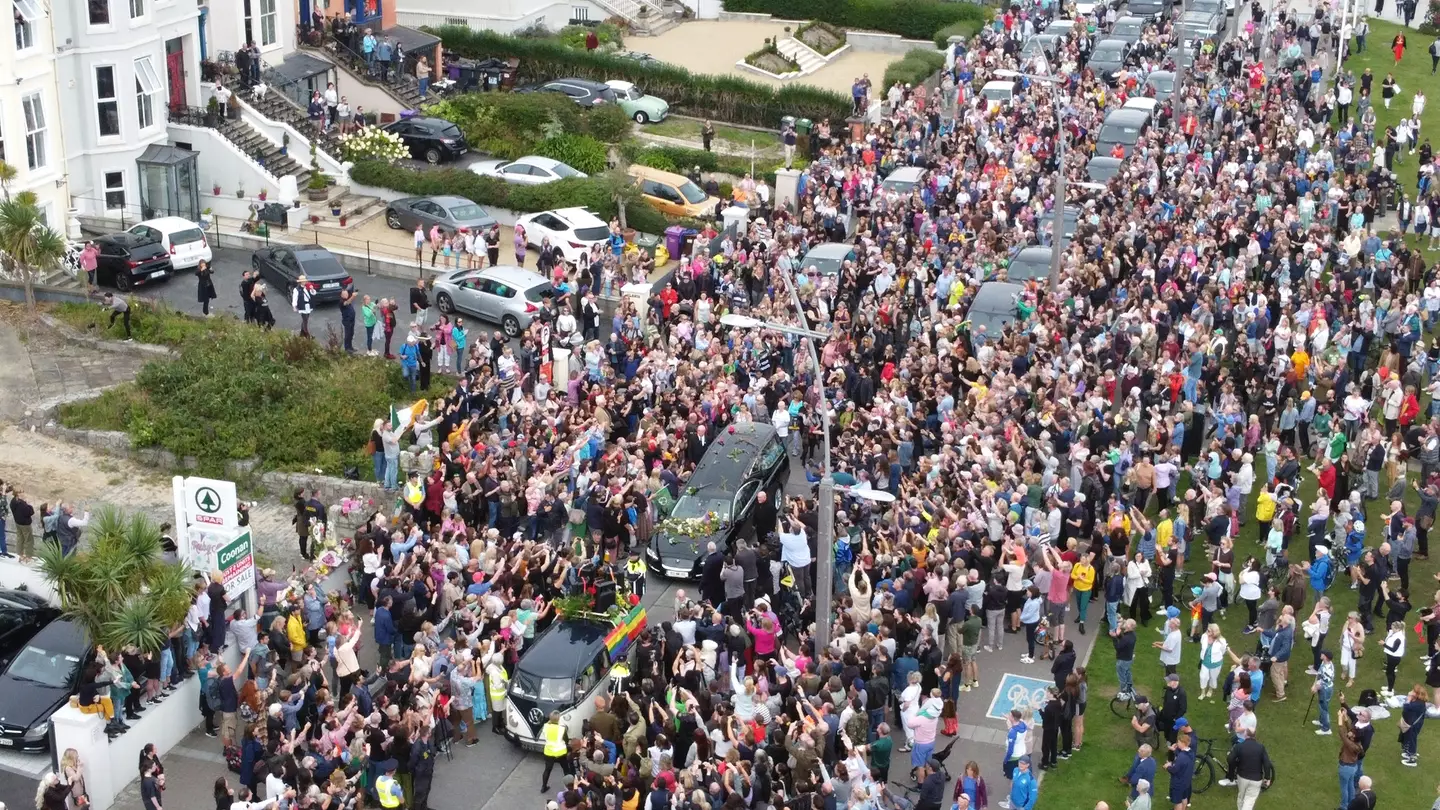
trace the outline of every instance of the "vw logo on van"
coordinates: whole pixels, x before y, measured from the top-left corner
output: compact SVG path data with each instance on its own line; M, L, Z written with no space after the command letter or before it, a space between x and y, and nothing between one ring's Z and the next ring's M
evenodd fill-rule
M529 722L533 725L538 725L542 723L544 717L541 711L537 708L533 708L529 711L528 716Z

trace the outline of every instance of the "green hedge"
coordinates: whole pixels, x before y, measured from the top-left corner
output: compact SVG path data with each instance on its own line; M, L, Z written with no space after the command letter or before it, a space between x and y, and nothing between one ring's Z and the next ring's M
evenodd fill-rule
M945 62L945 56L930 49L913 49L900 60L889 65L884 73L883 86L888 88L898 83L918 86L943 67Z
M422 196L451 194L465 197L484 207L489 206L527 213L577 206L588 208L607 220L616 215L616 204L610 199L605 182L600 178L575 178L531 186L512 185L493 178L479 176L465 169L420 170L368 160L351 168L351 177L356 183L387 188L408 195ZM661 214L646 204L627 205L627 225L642 232L660 234L669 224Z
M736 77L692 73L684 68L657 61L640 61L598 52L588 53L548 40L519 38L454 26L428 29L442 38L445 49L465 58L510 57L519 58L518 78L521 83L545 81L564 76L597 80L624 79L667 101L672 112L726 122L777 129L783 115L843 121L853 108L848 95L805 85L787 85L777 89Z
M969 39L977 35L985 25L988 20L967 20L958 22L945 26L935 33L934 40L937 49L946 49L950 47L949 39L953 36L960 36Z
M871 30L897 34L907 38L930 40L941 28L963 21L986 21L990 15L990 10L973 3L938 0L724 0L724 10L732 12L767 13L786 20L819 20L843 28Z
M607 164L607 151L605 145L593 138L582 135L563 134L537 142L535 153L564 163L579 171L593 175L605 171Z
M653 168L685 174L697 165L702 172L719 172L741 177L752 169L749 159L741 156L726 155L697 149L665 145L648 145L642 142L630 141L621 145L620 152L628 161ZM775 183L775 170L783 167L783 162L758 161L755 165L757 175L762 176L773 187Z

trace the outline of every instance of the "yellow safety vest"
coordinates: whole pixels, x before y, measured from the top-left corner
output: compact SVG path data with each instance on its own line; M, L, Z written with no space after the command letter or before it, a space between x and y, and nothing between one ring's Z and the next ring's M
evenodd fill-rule
M542 738L544 742L543 754L548 757L563 757L568 750L564 737L564 728L558 723L545 723L542 732Z
M404 501L413 507L419 506L424 499L424 490L422 486L413 484L407 482L404 488Z
M402 800L398 784L394 778L387 775L381 775L376 782L376 789L380 804L384 808L397 808L401 806Z
M505 700L508 687L507 679L501 674L496 673L489 676L488 692L490 701L492 706L499 706Z
M646 564L642 558L635 559L626 561L626 569L628 574L644 576L647 570Z

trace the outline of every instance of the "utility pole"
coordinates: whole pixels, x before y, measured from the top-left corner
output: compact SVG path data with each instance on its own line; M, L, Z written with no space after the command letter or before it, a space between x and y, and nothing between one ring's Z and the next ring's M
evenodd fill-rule
M815 377L813 383L817 388L823 440L823 475L818 488L817 519L818 536L816 545L814 602L816 618L814 640L815 655L829 646L833 597L834 536L835 497L833 471L831 464L831 426L829 405L825 398L818 353L813 339L807 336L801 338L805 344ZM781 275L794 307L801 329L810 331L811 327L805 314L791 273L781 271Z
M1063 123L1057 109L1056 121L1057 129L1057 162L1053 181L1055 188L1055 203L1052 220L1052 253L1049 271L1049 291L1052 296L1058 295L1062 261L1066 242L1064 219L1066 180L1064 173L1066 134Z

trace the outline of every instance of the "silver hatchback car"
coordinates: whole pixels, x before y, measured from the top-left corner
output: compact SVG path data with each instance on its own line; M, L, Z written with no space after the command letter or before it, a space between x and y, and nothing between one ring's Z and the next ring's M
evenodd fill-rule
M556 292L549 280L537 273L517 266L499 265L485 269L456 271L436 279L434 283L435 304L443 314L459 313L472 315L500 325L508 337L515 337L528 327L541 310L543 300Z

